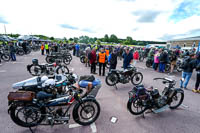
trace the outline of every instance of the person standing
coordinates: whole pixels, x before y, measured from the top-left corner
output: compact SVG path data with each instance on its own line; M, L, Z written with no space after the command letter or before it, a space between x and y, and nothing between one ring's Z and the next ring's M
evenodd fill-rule
M175 51L172 51L172 52L171 56L172 54L171 59L171 68L170 73L173 73L174 69L175 66L177 61L177 58L178 54L177 56Z
M88 65L89 67L89 63L88 56L91 51L90 47L87 47L86 50L85 63L86 68Z
M110 66L109 71L113 70L111 69L116 69L117 63L117 57L118 55L117 50L115 50L109 55L108 60L109 64L110 62Z
M88 56L91 66L91 74L96 74L96 62L97 64L96 55L96 48L94 47L92 51L88 54Z
M109 48L106 48L105 53L106 51L106 55L108 58L109 54L109 50L110 52Z
M99 76L101 76L101 72L103 66L103 75L102 76L105 76L105 70L107 57L105 52L103 48L101 48L101 50L99 54L98 55L99 69Z
M180 88L188 89L187 88L187 86L192 75L193 70L196 66L196 60L193 60L190 56L186 56L181 67L183 70L182 75L182 79L180 81Z
M23 51L24 49L25 54L27 54L27 42L25 41L23 41L22 45Z
M133 56L131 52L130 54L130 49L127 47L125 50L125 52L122 57L124 58L123 63L123 68L126 69L129 67L127 66L131 66L130 65L133 61Z
M73 56L77 55L76 54L76 47L74 43L72 47L73 51Z
M41 49L41 55L44 55L44 44L42 42Z
M47 42L45 45L46 54L49 54L49 46Z
M195 93L200 93L200 87L199 89L200 79L200 53L199 51L196 55L196 69L197 73L196 80L195 87L192 91Z
M139 53L137 49L134 53L133 57L134 59L134 66L136 66L137 62L139 59Z
M79 44L76 44L75 49L76 47L76 56L79 57L79 52L80 48Z
M159 62L160 60L159 68L159 72L164 73L165 69L165 66L168 60L168 56L166 51L160 50L162 51L160 55Z
M16 54L15 56L16 51L14 46L12 42L9 43L10 47L10 53L11 59L12 61L16 61Z
M159 60L160 52L158 50L154 56L154 62L153 67L155 71L157 71L159 64Z

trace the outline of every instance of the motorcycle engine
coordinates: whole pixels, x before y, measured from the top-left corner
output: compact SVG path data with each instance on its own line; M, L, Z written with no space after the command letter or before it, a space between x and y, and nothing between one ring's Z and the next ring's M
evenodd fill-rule
M151 94L154 101L155 101L155 105L157 108L161 108L162 107L167 103L167 97L165 96L161 96L159 93L158 89L154 89Z
M128 83L129 81L128 75L120 75L120 82L124 84Z

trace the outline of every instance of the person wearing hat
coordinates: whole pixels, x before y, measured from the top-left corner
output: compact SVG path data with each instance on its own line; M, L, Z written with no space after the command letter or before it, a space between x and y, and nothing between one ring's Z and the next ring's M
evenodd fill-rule
M98 55L97 59L99 63L99 76L101 76L101 68L103 67L103 75L102 76L105 76L105 69L107 57L105 52L103 48L101 48L100 53Z
M108 60L108 61L110 65L109 71L113 70L111 69L116 69L117 63L117 58L118 54L117 53L117 49L115 50L109 55Z
M129 67L127 66L131 66L130 65L133 61L133 54L131 53L129 48L128 47L125 49L125 53L123 55L124 60L123 61L123 68L126 69Z

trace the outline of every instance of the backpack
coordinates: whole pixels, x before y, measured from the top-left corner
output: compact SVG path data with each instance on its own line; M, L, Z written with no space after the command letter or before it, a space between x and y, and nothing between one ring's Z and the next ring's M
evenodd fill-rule
M90 51L88 54L88 59L91 60L92 58L92 53Z
M92 82L96 79L95 78L93 75L83 75L85 76L80 76L80 77L79 81L84 80Z

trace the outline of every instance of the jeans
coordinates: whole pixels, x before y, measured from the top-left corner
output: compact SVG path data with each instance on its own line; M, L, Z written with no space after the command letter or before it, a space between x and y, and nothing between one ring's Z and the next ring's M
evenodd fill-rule
M197 76L195 86L196 91L197 90L199 86L200 82L200 73L197 73Z
M159 72L164 72L165 68L165 64L164 63L160 63L159 66Z
M192 73L186 72L182 72L182 78L180 82L180 87L183 88L181 87L186 88L192 75ZM184 78L184 82L183 80Z
M16 57L15 53L11 52L10 54L12 61L16 61Z
M76 56L79 57L79 50L76 50Z

